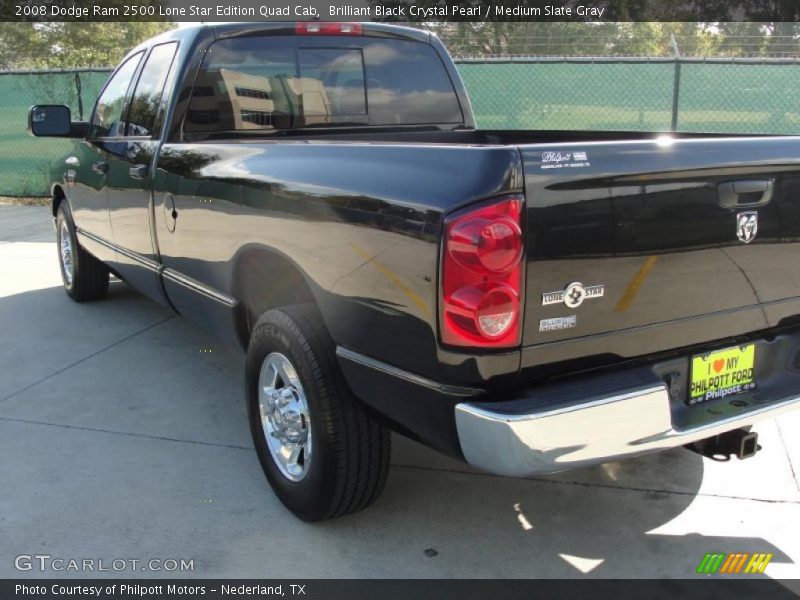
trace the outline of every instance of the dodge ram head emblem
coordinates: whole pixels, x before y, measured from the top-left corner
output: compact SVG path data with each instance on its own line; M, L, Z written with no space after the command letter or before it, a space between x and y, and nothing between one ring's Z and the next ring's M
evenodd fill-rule
M758 229L758 212L743 212L737 214L737 235L739 240L745 243L749 243L756 237Z
M585 299L601 297L604 295L604 285L586 286L579 282L572 282L562 291L544 293L542 296L542 305L547 305L563 303L570 308L575 308L581 305Z

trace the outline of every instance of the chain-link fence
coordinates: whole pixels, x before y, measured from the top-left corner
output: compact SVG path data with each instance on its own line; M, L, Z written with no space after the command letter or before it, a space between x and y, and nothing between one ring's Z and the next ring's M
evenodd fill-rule
M35 104L66 104L70 106L74 119L88 118L100 89L108 76L109 69L89 69L83 70L36 72L0 72L0 196L43 196L48 194L49 164L69 149L71 141L53 138L34 138L27 133L27 114L29 107Z
M491 59L458 59L458 68L468 90L479 127L496 129L575 129L702 132L800 134L800 62L793 59L757 59L579 58L514 57Z
M457 65L467 88L480 129L575 129L749 133L800 134L800 61L793 58L728 59L628 58L580 58L514 57L496 58L457 58ZM108 75L109 69L86 69L71 71L25 72L0 72L0 196L46 196L49 164L70 146L67 140L32 138L26 132L27 108L36 103L68 104L76 118L89 116L97 94Z

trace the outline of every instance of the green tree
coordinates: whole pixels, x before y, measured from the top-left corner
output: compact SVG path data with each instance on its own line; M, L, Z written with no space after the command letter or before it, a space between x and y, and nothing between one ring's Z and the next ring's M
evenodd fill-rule
M425 24L440 36L452 54L466 56L495 55L568 56L593 56L626 55L657 56L671 54L668 33L661 23L646 22L600 23L568 22L457 22L459 23Z
M0 69L44 69L82 67L114 67L130 49L146 39L174 27L173 23L151 22L51 22L41 23L1 22L0 27Z
M665 2L661 0L607 0L607 19L626 19L633 18L638 20L657 19L661 21L694 21L690 25L698 24L704 33L693 42L712 42L709 50L717 43L716 50L722 55L733 56L756 55L796 55L800 50L800 44L795 38L800 32L800 3L796 0L695 0L691 3ZM746 17L750 22L734 22L735 18Z

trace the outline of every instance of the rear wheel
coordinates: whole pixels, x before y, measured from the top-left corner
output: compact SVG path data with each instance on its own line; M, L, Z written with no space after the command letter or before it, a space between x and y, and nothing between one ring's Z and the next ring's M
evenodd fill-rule
M63 283L65 290L70 297L77 302L81 302L95 300L103 297L107 293L109 282L109 269L101 262L81 248L78 242L74 223L66 201L62 201L58 207L56 222L56 230L60 269Z
M370 417L347 387L335 358L335 348L315 305L306 304L287 307L265 313L256 324L249 345L246 370L248 411L254 444L265 475L281 502L298 517L307 521L316 521L341 516L364 508L376 500L383 489L388 471L390 448L390 432Z

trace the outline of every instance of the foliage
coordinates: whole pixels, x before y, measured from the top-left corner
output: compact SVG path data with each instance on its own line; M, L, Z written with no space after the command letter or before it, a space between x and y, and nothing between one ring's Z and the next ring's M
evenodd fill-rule
M640 20L613 22L554 22L540 21L420 23L415 25L436 31L453 54L463 56L500 55L571 56L670 56L674 53L673 37L683 56L800 56L800 3L796 0L698 0L681 4L655 0L607 0L605 17ZM114 67L128 50L143 40L173 27L171 23L149 22L0 22L0 69L38 69L84 67ZM736 15L761 20L747 23L726 21ZM697 19L684 22L664 22L640 21L646 19ZM437 5L440 0L418 0L417 4Z
M769 22L749 23L721 22L610 22L595 23L573 22L473 22L425 23L425 27L437 33L453 55L461 56L510 55L558 56L672 56L674 52L673 38L683 56L797 56L800 52L800 41L795 37L800 30L796 23Z
M149 22L52 22L40 23L0 22L0 69L29 69L87 67L114 67L130 49L146 39L174 27L173 23Z

